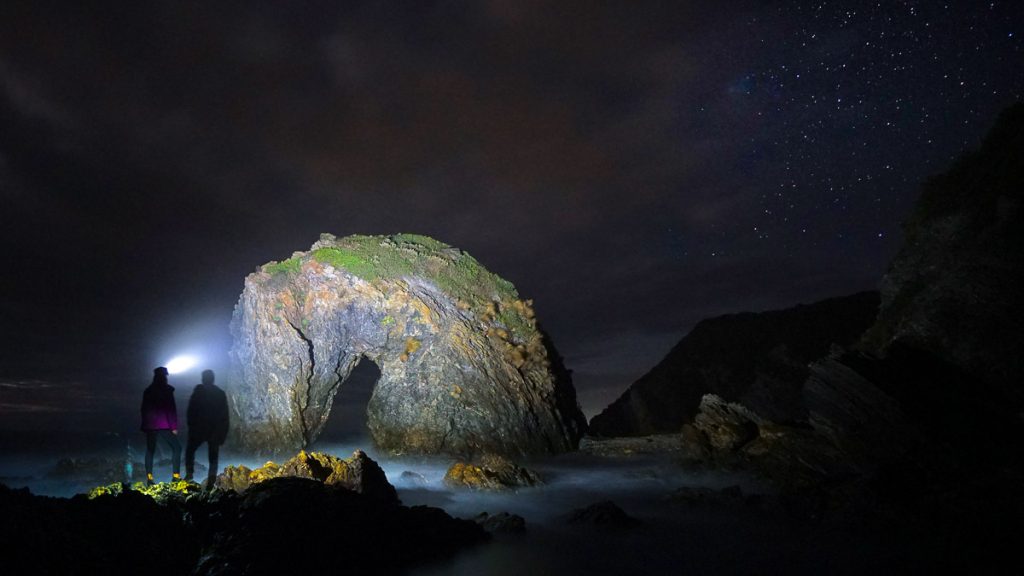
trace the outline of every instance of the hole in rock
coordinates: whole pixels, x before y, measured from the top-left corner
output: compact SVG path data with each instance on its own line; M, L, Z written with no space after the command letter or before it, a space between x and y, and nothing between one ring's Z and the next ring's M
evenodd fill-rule
M364 356L340 385L335 395L328 419L322 432L314 444L314 449L326 450L328 445L353 444L364 449L369 448L369 433L367 425L367 405L381 373L377 364Z

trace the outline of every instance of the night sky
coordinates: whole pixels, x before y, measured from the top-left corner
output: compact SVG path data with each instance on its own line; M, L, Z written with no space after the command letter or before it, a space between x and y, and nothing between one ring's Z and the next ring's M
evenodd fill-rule
M421 232L462 248L535 300L539 318L566 359L588 417L601 410L702 318L723 313L781 307L875 287L901 240L900 229L923 180L978 143L999 112L1024 95L1024 2L441 2L139 2L65 3L7 0L0 10L0 428L101 427L136 418L138 400L155 366L188 349L226 376L227 325L245 275L261 264L308 248L320 234ZM192 385L199 375L187 374L171 384Z

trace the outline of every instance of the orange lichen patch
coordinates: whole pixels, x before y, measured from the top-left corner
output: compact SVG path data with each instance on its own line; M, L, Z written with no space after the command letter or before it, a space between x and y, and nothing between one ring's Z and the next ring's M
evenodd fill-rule
M405 347L403 353L399 356L400 360L404 362L408 360L412 354L419 350L422 345L420 341L414 338L407 338L405 342Z
M508 331L502 328L493 326L488 329L486 333L488 337L496 338L502 341L509 341L509 335Z
M543 483L536 473L517 465L506 459L498 457L485 457L479 464L457 462L450 467L445 476L443 482L448 486L460 488L470 488L476 490L502 490L520 487L534 486Z
M527 362L529 355L525 347L521 345L512 348L508 355L511 362L516 368L522 368Z
M428 305L418 298L411 299L410 304L419 315L421 322L432 324L435 322L434 313Z
M317 480L329 485L339 484L344 485L356 480L357 474L353 469L362 453L358 451L350 458L343 459L327 454L316 452L307 452L303 450L282 465L269 461L261 467L253 470L241 465L226 467L216 481L219 488L243 492L252 485L277 477L297 477Z
M532 321L535 317L535 313L533 307L533 300L527 299L529 300L516 300L511 303L511 308L525 318Z

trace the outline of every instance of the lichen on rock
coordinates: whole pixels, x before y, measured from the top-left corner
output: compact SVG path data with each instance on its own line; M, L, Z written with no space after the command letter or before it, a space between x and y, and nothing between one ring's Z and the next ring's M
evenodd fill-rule
M357 363L369 358L382 372L367 406L367 424L376 446L391 453L514 454L555 453L574 449L586 426L567 372L537 324L531 301L521 299L512 284L487 270L469 254L425 236L412 235L335 237L326 233L306 252L298 252L286 261L266 264L248 276L232 319L232 373L227 388L233 412L233 442L237 448L262 453L292 453L313 443L325 426L335 395Z
M216 486L221 489L242 493L252 486L274 478L288 477L312 479L333 486L340 486L371 497L383 502L398 503L397 493L394 487L389 483L383 470L361 450L356 450L350 458L342 459L326 453L300 451L297 455L281 465L269 461L263 466L254 470L241 465L226 467L223 473L217 477Z
M542 481L539 475L502 457L494 456L489 456L476 463L457 462L450 467L443 480L444 484L453 488L468 488L476 490L493 490L498 491L540 485Z

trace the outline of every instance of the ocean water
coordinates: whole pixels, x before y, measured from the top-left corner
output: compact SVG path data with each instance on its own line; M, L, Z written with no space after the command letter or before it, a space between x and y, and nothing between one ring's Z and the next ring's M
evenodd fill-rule
M744 494L759 494L771 499L771 490L747 475L690 471L668 456L607 458L578 454L568 454L524 463L543 477L544 485L499 493L448 489L441 480L454 459L417 457L393 458L377 453L366 439L352 439L320 443L312 448L345 458L360 448L381 465L404 504L437 506L456 517L471 518L483 512L516 514L526 519L525 533L498 533L490 543L464 552L449 561L419 568L411 573L420 576L446 575L639 574L828 574L886 570L897 551L880 536L799 524L769 508L726 504L686 506L673 503L666 497L680 487L704 487L716 490L739 485ZM67 497L95 486L94 475L58 474L57 462L67 458L110 460L116 475L130 445L137 461L141 461L145 444L141 432L97 434L24 433L0 435L0 481L15 488L25 486L37 494ZM640 523L631 527L568 523L571 511L609 499ZM221 454L221 466L244 464L253 468L265 462L228 453ZM170 478L170 465L165 461L154 467L157 479ZM197 453L197 463L206 464L205 447ZM159 463L167 454L157 454Z

